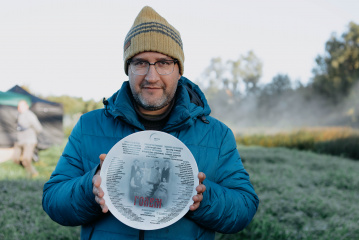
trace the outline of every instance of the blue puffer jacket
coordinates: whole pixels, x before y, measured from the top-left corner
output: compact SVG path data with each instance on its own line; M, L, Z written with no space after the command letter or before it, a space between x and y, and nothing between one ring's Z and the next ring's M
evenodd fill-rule
M177 90L177 98L168 122L162 131L169 133L179 139L189 148L196 160L200 171L206 174L204 198L197 210L193 212L189 211L185 216L173 225L159 230L145 231L143 239L191 239L201 239L205 240L214 239L215 232L228 233L238 232L248 225L256 212L259 202L258 198L249 180L249 176L242 164L233 134L229 128L219 121L209 116L210 110L204 95L198 87L183 76L179 82ZM69 138L68 142L50 179L44 186L43 199L43 208L53 220L62 225L71 226L82 225L81 239L139 239L139 230L128 227L116 219L110 212L103 214L92 192L92 179L99 164L99 155L108 152L115 143L132 133L145 130L143 125L139 121L129 96L130 92L128 81L124 83L121 89L108 99L109 103L106 109L96 110L83 115L74 128Z

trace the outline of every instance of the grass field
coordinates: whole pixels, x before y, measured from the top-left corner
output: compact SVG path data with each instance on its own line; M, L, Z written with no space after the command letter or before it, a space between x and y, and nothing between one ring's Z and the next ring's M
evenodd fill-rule
M316 154L311 152L307 152L282 148L240 147L239 149L246 168L250 174L252 182L260 198L260 205L256 216L247 228L235 236L218 236L218 239L271 239L275 240L286 239L324 239L359 239L359 206L358 202L359 196L359 162L342 158Z
M359 200L359 162L339 157L334 157L307 152L282 148L245 147L240 146L239 148L245 167L250 174L252 182L260 198L260 206L256 215L250 225L243 231L237 234L227 235L217 234L216 240L237 239L264 239L268 240L295 239L324 239L359 239ZM2 199L0 203L0 239L79 239L80 227L63 227L53 222L42 210L41 202L43 185L50 175L55 166L63 146L49 149L40 153L41 161L35 164L41 175L35 180L26 179L25 170L11 162L0 163L0 188Z
M59 146L40 152L40 161L34 164L40 174L38 178L30 180L27 177L26 171L20 166L16 165L10 161L6 162L0 164L0 190L2 198L0 204L0 240L42 240L57 239L61 240L70 239L79 239L80 233L80 227L67 227L61 226L51 220L42 209L42 190L44 184L49 178L56 165L58 159L63 149L63 146Z

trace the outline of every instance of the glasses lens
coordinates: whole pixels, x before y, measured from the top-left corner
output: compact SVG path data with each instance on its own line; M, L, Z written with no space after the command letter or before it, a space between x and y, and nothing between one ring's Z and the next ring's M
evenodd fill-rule
M132 72L137 75L146 75L148 71L149 65L149 63L144 61L133 61L135 62L131 62L131 64L130 64Z
M136 61L130 62L130 67L133 74L138 75L146 75L148 72L150 65L155 65L155 68L159 75L167 75L171 74L174 70L175 60L167 60L165 61L160 61L153 63L155 64L150 64L149 62L143 61Z
M174 61L170 60L172 61L160 61L155 63L155 65L157 72L161 75L167 75L172 73L174 69Z

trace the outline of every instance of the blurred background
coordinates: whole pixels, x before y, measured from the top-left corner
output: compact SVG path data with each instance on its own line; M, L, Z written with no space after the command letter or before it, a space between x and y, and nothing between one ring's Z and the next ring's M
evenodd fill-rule
M78 239L79 228L59 228L41 210L42 185L49 177L74 125L83 113L103 107L102 99L109 97L121 87L122 82L128 80L123 68L123 42L135 18L144 5L152 7L180 32L184 43L185 63L184 76L195 82L205 93L212 110L211 115L221 120L233 130L243 162L262 201L256 217L244 231L236 235L216 235L221 239L359 239L359 210L356 203L359 195L358 161L359 157L359 40L359 0L316 0L290 1L286 0L222 1L121 1L110 0L98 1L70 0L60 1L32 0L0 1L0 190L10 193L0 206L0 215L9 217L0 219L0 239L48 239L50 233L56 231L58 239ZM29 182L23 170L11 162L16 116L16 100L25 98L46 129L47 136L40 136L39 161L34 163L41 175ZM21 205L22 199L30 199L34 207ZM39 220L33 222L31 216ZM28 190L37 193L31 195Z

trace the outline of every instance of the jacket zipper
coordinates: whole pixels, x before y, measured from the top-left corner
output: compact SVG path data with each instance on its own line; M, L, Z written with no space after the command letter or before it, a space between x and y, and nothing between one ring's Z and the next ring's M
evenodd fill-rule
M144 240L144 230L139 230L139 240Z

